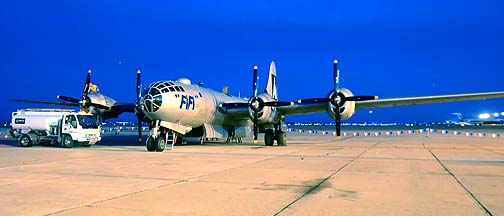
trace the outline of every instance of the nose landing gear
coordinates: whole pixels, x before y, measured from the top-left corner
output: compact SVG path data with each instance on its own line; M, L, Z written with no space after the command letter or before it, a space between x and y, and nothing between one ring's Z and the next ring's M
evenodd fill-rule
M176 132L170 129L160 126L159 125L159 121L155 121L154 124L155 126L151 128L150 134L147 139L146 141L146 145L147 151L153 151L160 152L164 151L167 145L171 146L170 147L170 150L173 149L173 146L177 136L176 137Z

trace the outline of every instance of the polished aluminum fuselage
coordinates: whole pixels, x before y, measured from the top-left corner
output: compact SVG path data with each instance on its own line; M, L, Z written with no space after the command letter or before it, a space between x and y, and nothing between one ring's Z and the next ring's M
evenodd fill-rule
M224 108L220 108L218 104L237 102L247 102L247 100L237 97L231 96L196 85L190 85L181 83L174 81L162 81L167 83L169 82L176 83L177 87L182 87L185 91L156 92L155 95L142 95L141 104L143 104L142 109L145 115L152 120L159 120L182 125L188 127L197 127L205 124L245 126L250 124L246 115L239 118L235 118L227 112ZM159 94L161 97L161 106L156 110L150 110L145 108L145 103L148 98L159 98ZM153 92L148 89L155 87L151 85L143 92Z

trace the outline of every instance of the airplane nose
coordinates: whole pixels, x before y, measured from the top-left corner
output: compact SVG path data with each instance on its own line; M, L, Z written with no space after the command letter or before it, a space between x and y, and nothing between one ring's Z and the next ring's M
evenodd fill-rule
M155 112L159 110L162 104L162 96L160 91L154 86L153 86L145 91L146 94L143 94L141 103L144 111L151 113Z

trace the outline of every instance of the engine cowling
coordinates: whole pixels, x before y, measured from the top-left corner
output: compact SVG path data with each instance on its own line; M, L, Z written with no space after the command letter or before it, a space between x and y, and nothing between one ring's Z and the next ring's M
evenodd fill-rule
M331 118L335 118L335 105L332 103L338 103L340 107L340 111L341 119L344 120L348 119L354 115L355 111L355 101L349 101L345 100L346 97L350 97L354 94L349 90L345 88L340 88L339 91L339 96L337 97L334 95L338 93L334 91L329 92L328 95L329 98L334 98L334 100L327 103L327 111Z
M274 123L278 115L278 112L277 112L275 107L267 106L263 106L264 102L269 102L274 100L270 95L266 94L260 94L255 98L251 98L250 101L251 106L249 108L249 117L254 120L254 110L252 109L257 109L258 113L258 123L263 124L270 123ZM253 101L257 99L257 102Z

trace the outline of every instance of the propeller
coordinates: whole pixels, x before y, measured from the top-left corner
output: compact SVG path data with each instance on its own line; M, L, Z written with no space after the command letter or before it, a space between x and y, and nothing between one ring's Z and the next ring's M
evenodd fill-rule
M253 72L253 78L252 89L253 95L248 102L229 103L221 104L218 106L227 108L234 107L249 107L252 112L253 129L254 135L254 143L257 143L258 137L258 124L259 112L266 106L274 107L285 106L289 106L293 105L293 102L273 101L267 101L265 102L262 98L258 96L258 84L257 86L258 78L258 67L254 65Z
M59 96L58 94L57 98L62 100L65 101L77 104L80 106L81 110L88 111L90 106L95 107L101 109L110 110L110 107L101 104L93 103L91 101L90 97L88 97L88 93L90 88L91 70L92 69L89 69L87 74L86 79L84 86L83 93L81 99L81 100L72 97L64 96Z
M338 61L335 59L333 63L333 70L334 88L332 92L329 97L325 98L313 98L298 100L298 103L330 103L333 107L333 111L335 114L335 125L336 133L338 140L341 136L341 112L344 111L344 107L342 107L346 101L358 101L375 100L379 97L375 96L346 96L340 92L339 83L339 78Z
M256 143L258 139L258 124L257 126L258 120L258 114L262 107L260 106L264 106L264 103L261 103L262 100L258 100L261 99L257 97L258 92L257 88L258 74L258 67L254 65L253 72L253 98L251 98L250 102L250 106L253 112L253 122L254 142Z
M140 69L137 70L136 85L136 91L137 99L135 105L135 109L137 117L138 123L137 121L138 133L138 142L141 143L142 141L142 120L144 116L143 111L142 113L140 102L142 86L141 81L141 73Z

